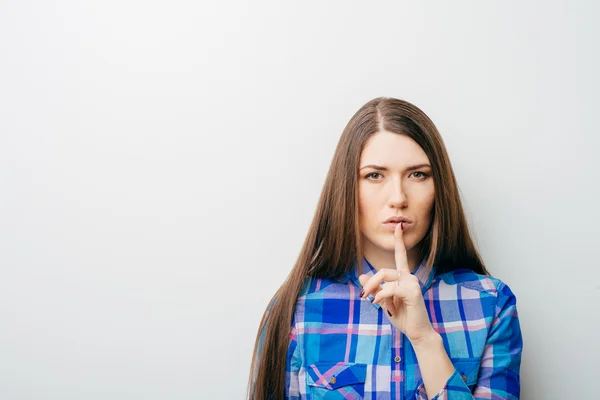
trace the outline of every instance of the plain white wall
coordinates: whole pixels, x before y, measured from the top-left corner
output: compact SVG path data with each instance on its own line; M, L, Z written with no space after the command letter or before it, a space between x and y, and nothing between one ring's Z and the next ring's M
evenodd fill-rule
M308 228L336 144L347 121L362 104L377 96L399 97L417 104L435 121L447 145L476 241L491 272L508 283L517 295L525 346L522 368L522 399L566 399L597 393L599 345L600 264L597 260L600 180L598 104L598 3L590 1L448 2L245 1L223 2L117 0L112 1L1 1L0 10L0 399L243 399L255 332L266 304L294 264Z

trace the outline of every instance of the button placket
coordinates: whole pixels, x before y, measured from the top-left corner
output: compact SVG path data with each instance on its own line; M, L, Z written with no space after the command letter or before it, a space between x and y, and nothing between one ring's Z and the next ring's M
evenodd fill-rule
M406 382L403 359L404 353L404 335L396 328L392 325L392 344L391 349L392 375L401 378L397 381L391 381L392 399L397 397L400 399L404 398L406 390Z
M399 364L400 362L400 367L402 375L405 375L404 368L404 366L402 362L402 358L404 355L404 336L405 335L400 332L400 353L398 356L400 359ZM404 398L406 391L406 381L405 376L401 385L401 398Z

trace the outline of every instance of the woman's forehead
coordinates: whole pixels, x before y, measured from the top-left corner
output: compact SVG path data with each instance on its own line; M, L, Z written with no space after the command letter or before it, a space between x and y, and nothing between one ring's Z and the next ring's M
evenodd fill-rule
M412 139L406 135L384 132L373 134L366 143L361 153L360 164L361 168L367 165L372 164L393 169L400 169L410 165L428 163L429 159L421 147Z

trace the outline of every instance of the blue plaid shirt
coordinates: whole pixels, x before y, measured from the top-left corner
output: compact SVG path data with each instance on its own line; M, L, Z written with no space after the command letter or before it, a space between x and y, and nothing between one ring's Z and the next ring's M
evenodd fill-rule
M297 301L291 327L290 340L286 362L286 399L427 399L416 356L409 340L391 324L380 306L360 299L359 294L362 287L358 280L359 272L355 261L354 270L340 279L307 279ZM518 399L520 394L520 368L522 341L514 294L506 284L490 276L479 275L465 268L437 275L435 268L428 271L421 263L412 273L419 279L425 303L433 328L441 335L445 349L455 368L454 372L434 399ZM376 271L364 257L361 272L372 276Z

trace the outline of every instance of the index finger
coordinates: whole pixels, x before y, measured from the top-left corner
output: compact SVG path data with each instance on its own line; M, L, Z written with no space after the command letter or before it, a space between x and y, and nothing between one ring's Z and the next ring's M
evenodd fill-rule
M410 274L410 269L408 263L406 248L403 241L403 236L402 223L398 223L395 228L394 234L395 250L395 258L396 268L400 275L401 276L405 274Z

